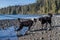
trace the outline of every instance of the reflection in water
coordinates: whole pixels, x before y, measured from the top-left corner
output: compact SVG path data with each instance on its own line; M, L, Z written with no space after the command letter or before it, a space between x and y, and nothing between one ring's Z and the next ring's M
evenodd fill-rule
M9 29L2 30L4 29L0 30L0 40L18 40L18 38L16 32L13 30L15 30L13 25L12 27L7 28Z
M24 34L28 31L28 27L25 27L25 26L21 29L23 30L20 30L19 34L22 35L26 35Z

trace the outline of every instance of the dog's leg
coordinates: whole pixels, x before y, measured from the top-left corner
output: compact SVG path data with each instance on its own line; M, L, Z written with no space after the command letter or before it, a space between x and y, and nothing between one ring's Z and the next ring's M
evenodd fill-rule
M46 29L47 29L48 22L46 22L45 30Z
M42 26L42 30L43 28L43 24L41 24Z
M51 23L48 24L50 25L48 29L50 31L52 28Z
M20 26L16 31L20 31L23 27L24 26Z

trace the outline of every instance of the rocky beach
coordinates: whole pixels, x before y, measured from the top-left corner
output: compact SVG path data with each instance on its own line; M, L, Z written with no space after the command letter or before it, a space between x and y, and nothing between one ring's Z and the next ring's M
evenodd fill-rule
M37 20L37 22L33 24L33 25L29 31L27 31L27 34L23 36L18 37L19 40L60 40L60 28L59 24L60 26L59 22L60 16L53 16L52 19L52 26L54 27L50 27L53 29L49 31L49 30L46 29L50 28L49 23L48 26L49 27L45 28L45 23L44 26L45 29L42 30L41 27L42 29L41 22ZM0 20L0 28L3 28L4 30L4 28L12 26L17 27L19 26L19 23L17 19L11 19L13 20L8 19L6 20ZM17 35L19 33L18 31ZM22 21L22 20L21 19L21 21ZM4 21L4 22L3 23L3 21Z

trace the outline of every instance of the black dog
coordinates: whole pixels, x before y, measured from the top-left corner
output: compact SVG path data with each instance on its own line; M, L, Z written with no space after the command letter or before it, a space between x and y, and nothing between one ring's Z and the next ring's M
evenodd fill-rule
M43 17L39 18L39 20L41 23L43 29L43 26L46 22L46 26L47 28L47 23L49 23L51 27L52 20L51 22L52 16L53 15L49 13L48 16Z
M19 31L20 30L25 26L30 28L27 30L31 30L30 29L33 24L33 21L31 20L29 20L21 22L19 17L18 20L20 24L19 28L16 30Z

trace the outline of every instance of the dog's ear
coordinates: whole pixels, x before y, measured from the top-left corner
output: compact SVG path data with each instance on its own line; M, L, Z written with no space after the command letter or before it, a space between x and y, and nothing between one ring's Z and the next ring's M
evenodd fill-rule
M18 21L20 21L20 18L18 18Z
M41 19L43 18L39 18L39 21L43 20Z
M20 18L17 19L20 20Z

